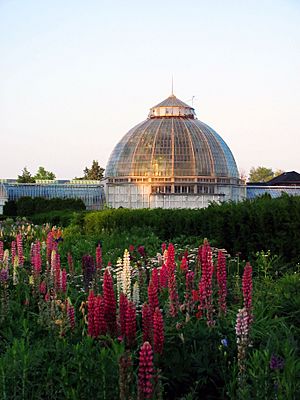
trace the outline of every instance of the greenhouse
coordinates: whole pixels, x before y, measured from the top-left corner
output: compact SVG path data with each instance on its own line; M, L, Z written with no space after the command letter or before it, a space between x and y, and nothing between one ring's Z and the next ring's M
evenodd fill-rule
M179 100L173 94L167 99L150 109L148 119L142 122L129 131L115 147L110 157L106 170L107 185L106 190L106 197L108 205L112 207L145 208L200 208L208 206L209 202L238 201L246 197L246 186L240 178L235 160L229 148L222 138L210 127L196 118L194 108Z
M17 200L23 197L41 197L46 199L59 198L66 199L68 198L81 199L88 210L95 210L103 208L103 205L105 201L105 194L103 186L99 181L65 181L30 183L18 183L14 181L3 181L0 184L0 214L2 214L4 203L8 200Z

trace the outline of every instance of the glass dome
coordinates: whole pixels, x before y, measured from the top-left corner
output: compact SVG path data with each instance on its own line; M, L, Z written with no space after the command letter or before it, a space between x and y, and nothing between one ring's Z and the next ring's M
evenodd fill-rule
M128 177L146 177L150 178L159 177L171 179L181 177L195 178L200 177L212 177L239 178L236 162L229 148L222 138L210 127L197 119L193 108L172 95L151 109L148 118L130 130L115 147L109 159L105 174L107 178Z

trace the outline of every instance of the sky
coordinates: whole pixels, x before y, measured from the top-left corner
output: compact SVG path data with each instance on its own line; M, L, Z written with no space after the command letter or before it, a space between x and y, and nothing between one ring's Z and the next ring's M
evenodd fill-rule
M26 166L33 175L40 165L55 173L58 179L67 179L82 176L84 168L96 160L104 168L115 145L133 126L146 119L150 108L170 95L172 74L174 78L174 93L180 99L194 106L198 119L208 124L221 135L231 149L240 171L247 174L251 167L264 166L285 171L300 170L300 0L180 0L149 1L57 0L0 0L0 178L16 178Z

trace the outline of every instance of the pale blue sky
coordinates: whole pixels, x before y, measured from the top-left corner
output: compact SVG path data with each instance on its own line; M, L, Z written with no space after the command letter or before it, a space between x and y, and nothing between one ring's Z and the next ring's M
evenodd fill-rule
M174 75L174 93L182 100L188 102L194 96L194 105L198 118L214 128L230 146L240 170L248 172L251 167L261 165L300 172L300 0L230 0L132 1L0 0L0 178L15 178L25 166L34 174L40 164L54 172L58 178L71 178L82 175L82 170L96 158L104 168L114 146L129 129L146 118L150 107L167 97L171 90L171 76Z

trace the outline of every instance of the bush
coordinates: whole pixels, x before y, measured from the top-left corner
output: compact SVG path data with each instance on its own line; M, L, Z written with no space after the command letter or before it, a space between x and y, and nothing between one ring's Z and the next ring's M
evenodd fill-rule
M162 240L169 240L183 235L213 238L218 246L228 249L232 254L241 253L242 257L255 257L256 251L266 251L270 250L272 254L282 255L284 262L300 262L300 238L299 234L300 228L300 197L284 195L276 199L267 196L238 203L211 204L208 208L195 210L187 209L174 210L158 209L143 209L139 210L123 209L111 209L86 214L84 221L84 229L86 233L95 233L120 231L127 231L135 227L142 229L149 228Z
M3 212L5 216L26 216L26 217L41 213L49 212L52 211L65 210L80 211L85 210L85 205L81 199L65 199L59 198L47 199L39 197L34 198L28 197L23 197L16 201L9 201L5 204Z

